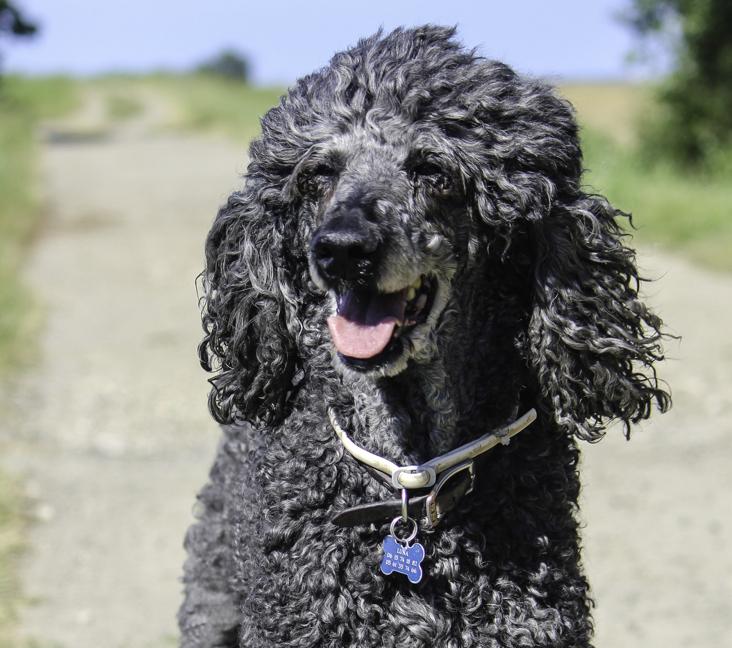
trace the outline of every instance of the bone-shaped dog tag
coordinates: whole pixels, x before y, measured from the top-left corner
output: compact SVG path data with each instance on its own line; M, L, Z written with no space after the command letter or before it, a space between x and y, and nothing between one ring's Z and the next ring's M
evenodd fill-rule
M383 546L384 554L381 561L380 568L383 574L389 575L394 572L400 573L406 576L410 582L414 584L418 583L422 578L423 573L421 565L425 555L424 547L419 543L415 543L411 545L401 542L391 535L384 537Z

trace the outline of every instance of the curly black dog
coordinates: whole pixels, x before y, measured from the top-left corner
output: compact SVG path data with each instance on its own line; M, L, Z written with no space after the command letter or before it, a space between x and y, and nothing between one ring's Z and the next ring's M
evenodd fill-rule
M245 184L219 212L207 241L201 363L213 376L209 407L225 431L208 484L199 495L199 517L186 538L185 599L179 614L183 647L429 647L590 646L592 626L588 585L582 571L576 514L579 487L577 439L597 440L613 418L630 425L671 404L652 367L662 356L661 321L638 299L638 271L617 219L626 215L582 188L582 160L573 110L550 87L461 48L452 29L429 26L374 36L335 56L327 67L303 79L263 119L261 137L252 144ZM379 568L400 491L346 450L335 429L340 426L356 444L399 465L418 465L508 424L533 407L539 417L522 433L475 459L471 488L453 486L439 520L427 521L407 499L408 514L425 554L419 583ZM366 504L377 502L383 516L369 519ZM355 506L355 519L337 524L333 520ZM431 490L405 491L416 502Z

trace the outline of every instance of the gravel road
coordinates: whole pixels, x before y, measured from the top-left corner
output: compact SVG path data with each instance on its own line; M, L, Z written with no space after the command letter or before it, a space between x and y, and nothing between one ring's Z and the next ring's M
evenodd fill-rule
M205 407L206 382L195 356L199 327L194 279L202 265L202 241L216 209L243 173L244 148L214 137L183 135L160 129L170 112L160 98L146 97L147 111L122 127L109 127L101 117L99 97L90 97L83 118L50 128L43 151L43 187L49 223L36 245L26 273L29 283L48 311L40 364L23 378L11 402L13 414L0 423L0 437L8 447L1 466L24 477L37 516L22 573L27 602L21 619L22 633L40 648L147 648L176 645L175 615L180 596L181 540L190 520L195 491L204 481L218 435ZM683 336L683 342L671 342L662 374L674 389L675 410L648 423L627 444L616 429L601 444L585 446L583 508L586 565L594 589L598 648L729 647L732 643L732 525L729 515L732 383L732 278L702 271L675 257L643 249L640 259L647 275L659 278L646 289L673 332Z

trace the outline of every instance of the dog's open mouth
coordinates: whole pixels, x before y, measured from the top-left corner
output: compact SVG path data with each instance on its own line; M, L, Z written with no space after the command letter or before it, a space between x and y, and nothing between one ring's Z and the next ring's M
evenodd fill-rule
M399 291L387 293L358 289L346 289L336 295L337 313L328 318L328 324L335 347L343 359L352 364L366 368L381 363L401 351L402 342L412 329L426 320L433 305L437 283L433 276L421 276L415 282Z

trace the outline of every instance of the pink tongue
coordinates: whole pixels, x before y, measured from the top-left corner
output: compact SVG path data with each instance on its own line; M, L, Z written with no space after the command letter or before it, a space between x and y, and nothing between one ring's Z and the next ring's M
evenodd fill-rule
M397 317L388 317L376 324L368 324L351 321L340 315L334 315L328 318L328 324L333 341L338 351L345 356L358 359L366 359L377 355L385 349L391 339L393 331L398 321Z

